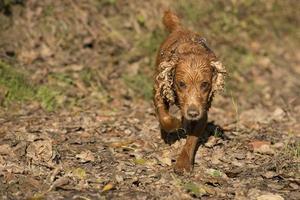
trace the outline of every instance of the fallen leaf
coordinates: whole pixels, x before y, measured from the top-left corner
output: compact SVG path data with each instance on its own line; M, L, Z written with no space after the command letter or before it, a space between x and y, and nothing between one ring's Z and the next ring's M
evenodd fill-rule
M277 173L273 171L268 171L264 174L262 174L263 177L268 179L272 178L279 175L277 174L279 173Z
M286 115L285 111L279 107L275 108L277 109L272 113L272 118L277 121L279 121L285 119Z
M34 200L41 200L45 199L45 197L43 193L35 193L37 194L33 194L35 195L27 199Z
M120 175L115 175L115 178L118 183L119 181L119 183L124 181L123 177Z
M271 143L267 141L254 141L249 143L250 147L250 149L254 152L262 154L266 154L271 155L275 154L274 148L273 150L271 147Z
M186 183L183 185L184 189L190 192L196 196L199 197L204 196L202 195L206 194L206 190L203 188L192 182L187 182L189 183Z
M207 168L206 173L214 177L217 177L228 178L226 174L220 171L221 170L214 169L210 168L212 169L208 169Z
M4 183L9 184L11 184L9 183L15 179L15 175L14 174L10 172L6 172L6 174L4 171L3 175L4 179Z
M256 141L253 141L249 143L251 150L253 150L259 148L263 145L268 144L266 145L270 145L270 142L266 141L254 140Z
M68 184L69 182L69 178L64 176L65 177L58 178L60 179L55 180L49 189L49 191L53 189L59 188L63 186Z
M275 151L270 147L272 146L268 145L265 144L260 147L256 149L253 149L255 150L253 151L258 153L271 155L275 154Z
M258 195L257 200L284 200L284 198L277 194L266 194L264 195L259 196Z
M86 176L86 171L84 169L80 168L74 168L76 169L72 170L72 175L80 179L84 179Z
M62 169L62 166L60 165L58 166L52 170L52 171L49 178L50 182L53 182L54 181L56 177Z
M212 136L210 137L209 137L208 141L203 145L206 147L211 148L215 146L216 144L217 146L217 143L219 139L219 138Z
M2 144L4 145L0 145L0 155L8 155L12 153L12 149L11 149L10 145L6 144Z
M105 192L110 190L115 186L111 183L109 183L103 187L102 192Z
M85 150L87 151L82 151L81 153L76 155L75 157L81 160L79 161L83 163L90 162L94 162L95 160L95 158L93 154L90 150Z
M130 144L134 142L133 140L129 140L127 141L113 142L109 144L110 147L115 148L125 147Z
M206 173L207 173L212 176L217 177L221 177L222 174L223 173L218 170L212 169L207 169Z
M172 165L172 162L170 154L170 150L166 150L162 151L161 157L160 155L157 155L157 159L162 163L167 165L170 166Z
M39 141L32 142L27 148L26 152L28 153L25 155L35 161L42 161L47 162L51 160L52 156L52 142L49 140L37 140Z
M135 159L133 160L135 164L140 165L144 165L147 161L147 160L140 158Z

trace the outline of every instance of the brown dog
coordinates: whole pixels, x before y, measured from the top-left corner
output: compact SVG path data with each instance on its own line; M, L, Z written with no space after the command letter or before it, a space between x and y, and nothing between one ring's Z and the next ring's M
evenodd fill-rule
M204 39L197 34L182 27L178 17L170 11L166 11L163 18L163 22L170 34L162 44L158 52L155 77L154 96L154 102L158 119L160 124L162 137L166 142L166 136L170 133L176 132L181 129L185 130L187 134L187 139L182 151L177 160L175 167L175 172L181 173L185 171L190 172L192 169L198 138L205 129L207 121L207 113L210 107L215 92L223 89L224 85L224 78L226 71L222 64L218 61L215 55L207 46ZM176 105L180 108L182 117L180 120L170 115L169 111L170 105Z

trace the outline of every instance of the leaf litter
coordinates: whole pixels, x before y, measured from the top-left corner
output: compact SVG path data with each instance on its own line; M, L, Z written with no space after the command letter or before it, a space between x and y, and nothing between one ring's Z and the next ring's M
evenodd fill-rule
M131 38L145 38L143 34L154 32L160 28L160 16L163 6L159 1L144 2L145 4L129 3L125 1L85 1L81 4L75 0L70 7L68 2L40 1L29 0L25 7L13 7L16 11L13 17L20 22L12 27L17 30L1 31L1 46L0 55L14 51L16 61L25 65L32 74L32 82L39 84L46 83L55 86L55 90L62 91L55 101L62 108L53 112L45 112L37 102L29 102L19 107L0 110L0 196L5 199L195 199L253 199L257 200L272 199L298 199L300 195L299 158L299 125L300 113L297 72L296 66L299 61L299 55L289 48L288 44L271 46L269 54L275 58L266 57L264 51L255 54L258 61L251 67L238 75L239 83L231 82L242 87L241 91L230 93L233 89L228 86L228 93L223 97L217 97L209 113L210 122L204 137L200 140L193 172L179 176L173 173L173 165L185 141L185 137L171 136L178 139L172 146L163 143L160 137L159 127L152 104L140 98L139 94L133 92L122 80L122 76L125 72L141 81L144 77L139 77L143 66L152 65L149 56L137 48L138 42L131 42ZM0 88L0 105L7 92L7 88ZM46 95L46 107L52 106L53 100ZM249 45L258 51L259 42ZM254 79L258 85L245 84ZM218 46L219 41L212 41L212 46ZM224 55L224 60L236 57ZM129 22L117 24L125 18ZM189 18L196 17L190 11ZM153 37L148 44L149 49L152 44ZM249 48L236 45L238 49ZM227 44L233 41L220 41ZM118 28L125 30L120 34ZM140 16L138 22L134 16ZM65 9L62 14L60 6ZM233 71L231 79L236 76ZM236 53L232 48L230 53ZM141 35L134 35L135 31Z

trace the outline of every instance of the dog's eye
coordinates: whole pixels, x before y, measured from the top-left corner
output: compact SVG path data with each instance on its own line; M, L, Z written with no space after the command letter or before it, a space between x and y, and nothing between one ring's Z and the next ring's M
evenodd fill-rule
M186 84L182 81L179 81L178 84L179 87L183 89L186 88Z
M200 86L202 90L207 90L208 89L210 85L209 82L205 82L207 81L203 82L202 82Z

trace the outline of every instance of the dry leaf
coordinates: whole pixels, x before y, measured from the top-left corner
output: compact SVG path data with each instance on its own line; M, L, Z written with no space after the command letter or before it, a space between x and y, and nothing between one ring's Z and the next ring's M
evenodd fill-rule
M12 151L11 147L7 144L2 144L4 145L0 145L0 155L8 155L12 153Z
M65 177L62 177L54 181L54 182L51 186L49 190L55 189L63 186L68 184L69 182L69 178L64 176Z
M37 140L39 141L32 142L27 148L26 152L28 153L25 155L35 161L42 161L46 162L51 161L52 157L52 142L49 140Z
M127 141L113 142L108 145L111 147L116 148L125 147L130 144L134 142L133 140L129 140Z
M85 150L87 151L82 151L81 153L76 155L75 157L81 160L79 161L83 163L88 162L94 162L95 160L95 158L93 154L90 150Z
M80 168L77 168L72 171L72 175L80 179L84 179L86 176L86 171L84 169Z
M105 192L110 190L115 186L111 183L109 183L103 187L102 192Z

